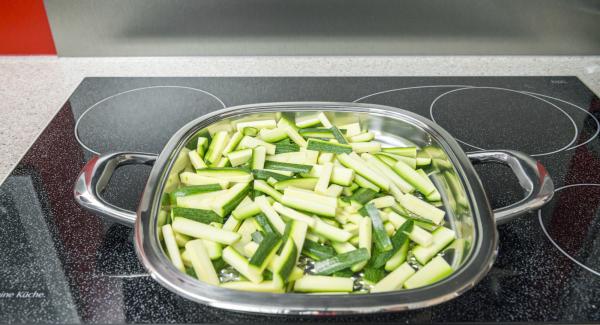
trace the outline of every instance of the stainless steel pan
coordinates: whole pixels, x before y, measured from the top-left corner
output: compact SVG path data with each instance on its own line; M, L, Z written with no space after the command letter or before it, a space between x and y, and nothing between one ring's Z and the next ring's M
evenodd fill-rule
M473 287L490 269L496 256L498 241L496 226L520 214L540 207L552 198L553 184L543 165L522 153L508 150L484 151L465 153L449 133L431 121L408 111L380 105L328 102L289 102L256 104L226 108L198 118L176 132L158 156L153 154L120 152L107 154L91 159L82 170L75 187L75 198L84 208L115 221L135 228L135 247L140 260L153 278L168 289L191 300L221 308L247 312L289 314L335 314L368 313L414 309L435 305L454 298ZM178 271L169 261L158 239L158 215L164 190L176 157L197 133L210 127L226 124L235 119L282 114L301 114L323 110L335 121L359 119L363 125L376 132L378 140L390 145L403 145L410 143L433 149L437 153L432 167L433 179L440 190L446 212L446 225L452 228L467 244L464 250L451 256L455 272L447 278L430 286L416 289L374 294L334 295L276 294L235 291L206 284ZM116 168L128 164L145 164L153 166L137 211L128 211L107 203L99 196ZM501 163L509 166L517 177L526 194L518 203L492 211L481 183L473 167L473 163Z

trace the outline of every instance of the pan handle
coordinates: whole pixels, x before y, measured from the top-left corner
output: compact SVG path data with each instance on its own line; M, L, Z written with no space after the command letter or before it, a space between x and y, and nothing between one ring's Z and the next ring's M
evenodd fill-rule
M118 167L126 165L138 164L153 165L159 155L147 153L117 152L94 157L86 163L77 179L74 189L74 195L75 199L81 206L90 211L111 219L111 220L131 227L135 224L136 213L113 205L105 201L99 194L104 190L110 179L113 173Z
M515 217L526 212L540 208L552 198L554 191L554 186L550 176L543 165L531 157L521 152L509 150L496 150L492 151L479 151L466 153L473 164L486 163L500 163L509 166L517 177L521 186L526 192L526 196L521 200L508 206L493 210L497 224L503 224Z

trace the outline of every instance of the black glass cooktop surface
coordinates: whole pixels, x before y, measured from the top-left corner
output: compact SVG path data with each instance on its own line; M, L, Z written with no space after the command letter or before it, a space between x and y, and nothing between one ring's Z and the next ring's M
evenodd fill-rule
M575 77L346 77L309 78L290 77L227 78L85 78L0 188L0 320L9 322L80 323L195 322L356 322L360 321L432 323L447 322L600 322L600 142L599 137L600 99ZM547 168L555 183L556 193L552 201L539 211L526 214L499 227L500 245L496 263L487 276L470 291L447 303L415 311L370 315L326 317L268 316L237 313L196 304L166 290L148 276L138 261L133 247L131 229L88 213L74 202L72 188L81 167L94 154L120 150L158 152L176 130L195 117L228 106L261 102L305 100L377 103L407 109L434 120L457 138L466 151L485 149L517 149L534 156ZM118 169L104 195L109 202L131 209L136 207L150 167L128 166ZM494 208L518 201L522 191L508 168L492 165L476 166Z

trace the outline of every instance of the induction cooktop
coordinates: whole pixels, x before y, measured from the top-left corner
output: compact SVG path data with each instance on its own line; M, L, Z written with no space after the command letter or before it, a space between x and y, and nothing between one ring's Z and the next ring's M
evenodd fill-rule
M204 323L227 322L405 322L428 323L451 322L502 322L517 321L600 322L600 100L576 77L236 77L214 78L85 78L0 187L0 320L9 322L80 323L197 322ZM382 314L332 317L270 316L237 313L196 304L166 290L149 277L137 259L132 242L132 230L86 212L75 203L72 191L75 179L84 163L94 155L123 150L159 153L172 134L189 121L209 112L234 105L273 101L327 101L375 103L407 109L433 120L451 133L467 151L491 149L515 149L530 154L544 164L553 178L556 189L554 199L540 210L523 215L498 228L500 239L499 253L494 267L478 285L458 298L437 306L413 311ZM117 170L103 196L108 202L134 210L150 170L148 166L126 166ZM519 201L522 192L516 178L506 166L478 164L477 169L494 208Z

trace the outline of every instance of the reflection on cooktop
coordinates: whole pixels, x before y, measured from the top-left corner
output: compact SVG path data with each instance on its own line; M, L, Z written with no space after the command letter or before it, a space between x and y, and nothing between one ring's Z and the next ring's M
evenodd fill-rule
M539 220L545 234L561 253L586 270L600 277L600 184L571 184L557 189L552 202L538 211Z
M148 322L321 322L325 320L343 322L494 322L523 321L546 322L600 322L600 248L598 204L600 200L600 147L599 132L600 100L575 77L339 77L313 78L291 77L223 78L86 78L40 136L0 189L0 293L10 290L39 290L48 294L41 300L0 299L0 317L11 322L99 323ZM192 303L157 284L141 266L131 240L132 230L83 211L73 200L72 190L75 179L84 163L93 153L117 150L159 152L174 132L186 123L199 116L227 106L275 101L310 101L365 102L402 108L433 119L461 141L464 151L483 149L519 149L536 156L552 175L557 191L551 203L537 213L530 213L499 227L500 247L495 265L486 277L470 291L447 303L410 312L323 318L240 314ZM150 167L127 166L117 171L103 196L111 203L130 209L136 208ZM522 198L516 178L505 168L487 165L476 167L493 207L505 206Z

